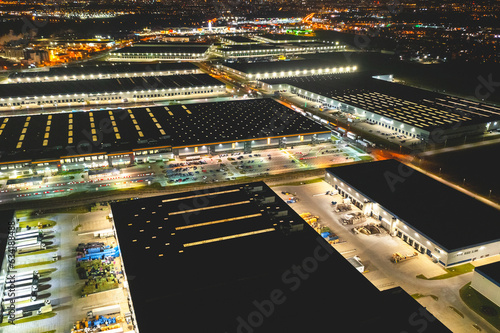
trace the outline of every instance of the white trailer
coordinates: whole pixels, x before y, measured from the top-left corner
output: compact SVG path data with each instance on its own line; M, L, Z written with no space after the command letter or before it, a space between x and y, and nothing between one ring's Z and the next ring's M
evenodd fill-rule
M32 272L20 273L11 273L7 274L6 279L6 283L13 282L17 282L29 279L38 278L39 278L39 276L38 271L30 271Z
M50 304L50 300L39 300L41 301L37 301L21 304L20 304L15 307L16 311L21 311L25 312L32 311L37 311L43 306L47 304ZM3 314L4 316L8 316L9 312L10 311L4 311Z
M368 144L363 140L358 140L360 139L356 140L356 142L365 147L368 147Z
M25 245L30 245L38 243L40 241L38 237L30 237L32 238L27 238L20 240L16 240L15 243L16 247L19 247Z
M33 291L27 290L23 292L15 292L14 295L9 296L9 294L5 295L3 299L5 301L9 301L12 299L16 299L32 297L37 297L37 291Z
M28 252L40 250L44 250L46 248L44 243L39 242L41 243L39 243L32 245L24 246L20 248L18 246L17 250L19 254L20 254Z
M34 234L18 235L15 236L15 240L18 241L30 238L39 237L43 237L43 234L41 233L36 233Z
M115 304L117 305L104 306L104 307L95 308L91 310L91 317L105 316L117 313L120 313L121 309L119 304Z
M366 143L368 147L375 147L375 144L365 139L361 140Z
M36 291L38 290L38 286L37 285L33 285L29 284L31 285L26 285L18 287L11 288L10 289L11 285L8 285L5 287L9 289L4 290L4 295L7 295L11 293L17 294L21 294L26 292L29 291Z
M18 304L16 303L27 302L32 302L37 300L37 297L35 296L28 296L30 297L25 297L13 299L13 302L7 301L3 301L2 304L3 308L5 309L9 307L11 303Z
M17 319L24 317L23 316L23 311L21 310L16 311L11 315L13 316L9 316L9 314L7 311L7 315L4 315L3 318L2 322L5 323L7 323L10 319L11 321Z
M18 281L20 282L8 283L6 284L6 288L15 289L16 291L21 288L24 287L28 286L37 285L38 283L38 279L30 279L32 280L27 279L29 280ZM4 291L4 294L7 290L8 292L8 289Z
M356 140L357 139L357 135L355 133L348 131L346 135L349 138L353 140Z
M29 230L18 232L16 234L16 239L20 237L26 236L29 235L39 235L41 232L43 235L43 231L38 229L33 229L35 230Z

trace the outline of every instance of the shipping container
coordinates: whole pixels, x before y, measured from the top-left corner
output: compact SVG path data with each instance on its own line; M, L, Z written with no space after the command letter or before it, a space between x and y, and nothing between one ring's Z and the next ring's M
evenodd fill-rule
M44 250L46 248L44 243L39 243L37 244L36 244L20 248L18 247L17 249L19 254L25 253L28 252L40 250Z
M119 304L115 304L117 305L104 306L104 307L95 308L91 310L91 316L94 317L104 316L113 314L120 313L121 309Z

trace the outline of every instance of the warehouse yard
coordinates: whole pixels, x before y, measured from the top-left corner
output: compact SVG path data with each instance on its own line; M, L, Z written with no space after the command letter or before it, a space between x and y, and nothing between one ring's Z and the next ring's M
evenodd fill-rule
M121 257L105 260L106 264L101 264L101 260L87 261L80 261L79 266L88 269L89 280L81 278L77 272L77 257L85 259L83 254L77 255L76 250L79 244L89 242L101 242L106 247L113 248L117 243L111 230L112 224L108 218L109 207L96 205L91 212L88 206L73 210L47 213L30 211L18 211L17 215L22 226L30 225L34 226L38 225L38 221L43 221L49 227L41 229L45 232L52 231L49 237L44 239L48 249L16 256L16 275L29 274L35 269L39 274L38 285L38 300L49 300L53 310L41 315L28 317L16 322L16 326L9 324L2 324L2 332L19 332L20 328L23 332L70 332L72 328L80 326L81 330L74 330L82 333L85 326L92 326L95 321L88 321L88 311L94 311L93 316L104 315L101 326L105 326L104 317L111 319L106 319L109 329L113 328L122 329L125 333L133 328L128 326L126 314L130 312L127 300L127 291L123 287L123 277L118 270L121 265ZM91 278L92 283L88 282Z

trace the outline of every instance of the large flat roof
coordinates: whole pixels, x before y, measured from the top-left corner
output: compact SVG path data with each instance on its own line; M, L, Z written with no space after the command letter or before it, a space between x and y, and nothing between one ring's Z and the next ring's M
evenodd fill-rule
M284 48L278 44L270 43L266 43L264 44L257 44L235 45L223 45L225 46L219 50L227 52L230 51L246 51L251 50L249 51L256 50L272 50Z
M331 173L377 203L389 210L399 218L412 226L422 234L436 242L449 251L500 240L500 229L497 224L500 219L500 211L414 169L395 160L386 160L374 162L336 167L326 169Z
M310 41L312 42L317 40L317 39L313 37L301 36L290 34L263 34L259 36L261 37L269 40L278 41Z
M248 323L248 316L256 310L256 303L268 305L273 297L277 302L259 325L258 332L315 332L333 327L349 327L349 331L364 331L377 327L384 327L384 332L417 332L418 327L413 327L408 318L422 307L399 287L380 292L360 273L309 226L263 182L257 182L114 203L111 207L139 330L152 333L161 326L168 330L187 332L247 332L241 321ZM434 332L449 332L438 320L431 320L428 327ZM287 233L289 225L297 225L299 230ZM342 301L342 306L337 302L332 302L332 298Z
M134 63L126 64L122 63L112 64L103 64L60 67L53 67L46 71L25 71L13 73L9 75L9 79L26 78L30 77L34 78L38 77L42 78L47 76L49 77L58 76L63 77L64 75L69 76L75 75L77 76L94 74L95 75L103 74L138 73L145 73L167 71L177 71L198 69L198 67L190 62L153 63L147 62L149 63Z
M34 96L50 96L82 94L92 94L118 92L137 91L153 89L185 88L207 86L220 86L222 83L208 74L190 74L188 75L165 75L123 78L118 78L87 80L58 82L59 81L41 82L13 83L0 85L0 97L7 98L27 97Z
M220 37L222 38L236 43L259 43L259 42L253 39L247 38L249 37L237 36L224 36L224 35Z
M304 60L282 61L263 62L247 63L224 63L225 66L244 73L249 74L278 72L284 71L284 72L300 70L304 70L321 69L338 67L351 66L343 55L342 57L334 57L330 60L324 59L314 61Z
M445 128L454 127L468 123L484 123L494 119L500 119L500 108L486 104L446 95L373 78L365 73L357 74L338 74L268 79L260 80L270 85L288 84L296 87L355 107L364 110L429 131L435 128ZM357 112L362 114L361 110Z
M277 102L271 99L245 100L147 107L115 109L87 112L58 113L29 116L0 117L0 161L10 161L28 159L57 158L61 156L74 155L72 152L84 150L92 153L122 151L135 148L162 146L178 147L240 141L271 137L330 132L321 125ZM94 127L97 133L91 132Z
M297 48L317 48L330 46L331 47L334 45L323 44L325 43L299 42L292 42L290 43L269 43L255 44L233 45L223 45L225 46L219 50L226 52L241 51L247 51L270 50L279 50L288 51L293 50Z
M210 44L192 43L140 43L114 51L111 53L138 53L136 54L145 53L153 53L151 54L167 53L184 54L182 53L191 54L202 54L208 51Z
M475 271L486 277L490 279L490 281L494 283L499 286L500 286L500 262L494 262L496 263L485 264L487 265L479 266L475 267Z

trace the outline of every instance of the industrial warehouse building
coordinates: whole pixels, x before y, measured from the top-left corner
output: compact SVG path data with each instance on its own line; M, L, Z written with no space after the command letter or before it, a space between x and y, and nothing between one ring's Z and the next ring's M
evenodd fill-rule
M114 224L123 259L123 266L131 296L132 317L136 332L152 332L161 327L165 330L180 332L315 332L331 330L332 325L353 332L363 332L382 327L384 332L417 332L422 329L421 321L431 332L449 332L442 324L399 287L379 292L372 284L308 225L263 182L256 182L113 203L111 207Z
M444 184L410 167L395 160L384 160L375 162L336 167L327 169L325 180L345 198L349 198L353 204L363 211L366 216L370 216L380 221L380 225L392 235L399 237L423 254L446 267L500 254L500 230L497 225L500 218L500 211ZM478 230L487 230L487 232L478 232Z
M4 210L0 212L0 232L3 237L0 237L0 295L4 295L4 291L7 289L5 283L7 277L7 273L12 269L12 261L15 257L12 253L13 246L8 244L9 236L15 233L15 210Z
M84 112L57 113L31 116L0 117L0 171L12 169L31 168L39 169L76 166L88 168L129 164L146 161L151 154L163 154L163 158L182 157L240 151L250 152L254 149L280 147L326 141L331 139L331 130L271 99L248 100L131 108Z
M219 38L222 43L229 45L242 45L255 44L259 44L262 42L257 40L242 36L229 36L223 35Z
M84 80L102 79L121 78L143 76L157 76L187 74L198 74L203 72L195 65L188 62L177 62L171 63L160 62L156 63L117 63L101 64L93 66L85 66L53 67L48 70L40 71L29 70L11 73L5 83L36 82L63 81Z
M263 35L259 35L255 36L255 39L261 41L265 43L307 43L316 42L319 40L316 38L312 37L300 36L292 34L261 34Z
M474 272L472 277L471 286L473 288L487 298L496 305L500 307L500 262L497 262L489 264L483 266L475 267Z
M296 95L308 101L321 104L325 108L348 114L352 117L371 122L407 136L428 141L438 138L450 138L468 135L481 134L488 130L500 128L500 108L486 104L411 87L374 78L364 73L340 74L320 75L301 77L259 79L259 86L274 92L285 91Z
M158 61L162 60L181 61L203 61L208 58L210 51L213 47L212 45L200 43L137 43L137 44L114 51L110 53L107 59L109 61Z
M270 43L260 44L238 45L224 45L221 47L212 49L213 54L227 59L238 58L258 58L262 57L287 56L302 54L307 54L324 53L344 51L345 49L345 45L333 45L328 43L316 42L311 43L295 42L293 43Z
M319 75L325 75L335 73L351 73L357 71L357 66L353 65L348 65L348 62L340 58L328 59L318 59L313 61L307 60L281 61L249 63L226 63L217 65L218 69L228 72L250 81L257 81L268 78L274 78Z
M103 105L115 103L125 103L148 102L158 100L174 100L190 98L203 98L220 95L226 93L226 87L221 82L207 74L175 75L144 76L115 78L65 81L63 85L56 81L47 82L15 83L0 85L0 110L13 110L27 108L34 109L38 108L71 107L79 107L89 105Z

